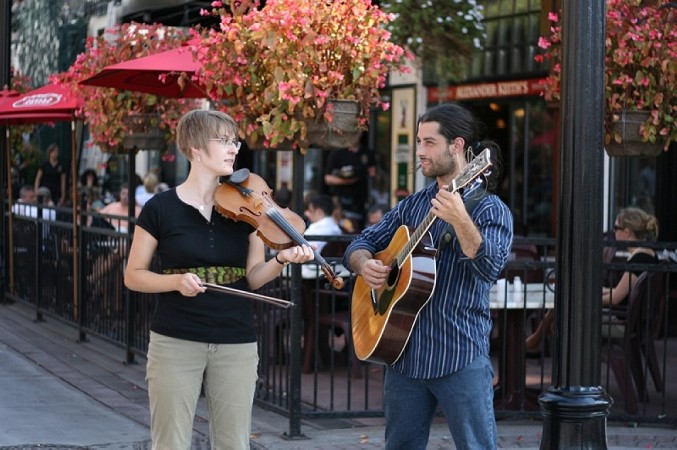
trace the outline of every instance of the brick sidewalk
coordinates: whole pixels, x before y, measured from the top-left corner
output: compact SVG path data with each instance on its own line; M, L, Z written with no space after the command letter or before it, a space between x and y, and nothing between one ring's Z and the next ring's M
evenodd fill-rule
M39 324L32 320L34 312L24 305L0 305L0 354L4 359L3 373L0 377L0 391L6 395L22 391L22 398L10 403L0 396L4 414L0 411L0 450L43 449L137 450L150 449L149 422L144 361L130 365L123 364L123 349L97 339L83 343L76 342L77 330L54 319ZM254 410L251 445L253 449L291 450L296 449L384 449L382 418L368 421L344 420L305 421L301 427L306 439L288 440L283 436L289 425L287 418L255 406ZM669 428L649 427L633 428L614 425L608 428L607 437L609 449L677 448L677 431ZM499 448L539 448L542 429L541 422L503 420L498 422ZM194 427L192 450L209 449L206 406L201 398ZM433 428L428 449L454 449L445 424L437 423ZM52 426L55 434L71 435L70 441L53 439L35 442L36 430L48 431ZM78 411L84 415L79 420L72 415ZM26 431L22 441L20 436L22 428ZM94 419L83 427L88 419Z

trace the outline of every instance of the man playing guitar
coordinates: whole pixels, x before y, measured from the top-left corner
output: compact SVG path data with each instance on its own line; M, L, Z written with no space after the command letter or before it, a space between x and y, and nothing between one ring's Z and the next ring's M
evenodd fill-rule
M420 191L401 201L378 223L362 232L349 246L345 253L344 264L358 274L352 301L353 338L358 358L386 363L385 385L386 449L425 450L437 405L441 405L457 449L496 449L496 427L493 409L493 371L489 353L489 337L492 326L489 307L489 291L508 259L513 233L512 217L509 208L492 192L500 175L499 148L495 142L487 140L480 141L482 124L460 104L444 104L432 108L419 117L416 154L423 175L437 180ZM491 156L491 172L467 175L474 157L482 151ZM398 236L408 236L408 227L418 227L410 240L422 245L420 255L410 255L411 241L396 256ZM379 342L373 348L363 345L375 328L374 340ZM464 193L455 187L459 178L466 179ZM380 331L377 324L391 322ZM401 306L405 301L415 304Z

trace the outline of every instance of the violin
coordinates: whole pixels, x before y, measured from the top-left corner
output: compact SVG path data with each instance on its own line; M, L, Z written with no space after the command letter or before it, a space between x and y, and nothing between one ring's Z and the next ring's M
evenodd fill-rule
M305 229L305 223L303 219L288 208L280 208L272 198L272 191L262 177L244 168L233 173L226 182L222 183L216 190L214 195L215 205L218 212L233 220L246 222L257 229L257 233L269 247L278 250L285 249L295 245L311 245L303 236ZM331 267L317 251L313 249L314 259L319 265L325 277L335 289L342 289L344 285L343 279L335 274Z

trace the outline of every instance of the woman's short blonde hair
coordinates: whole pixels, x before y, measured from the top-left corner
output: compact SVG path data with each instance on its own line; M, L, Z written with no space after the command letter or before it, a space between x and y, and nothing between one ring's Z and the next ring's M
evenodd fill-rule
M188 112L181 117L177 126L176 133L176 143L179 150L188 160L192 160L191 148L200 148L207 152L209 140L213 138L222 137L226 134L231 135L237 139L238 137L238 125L228 114L218 111L197 109Z

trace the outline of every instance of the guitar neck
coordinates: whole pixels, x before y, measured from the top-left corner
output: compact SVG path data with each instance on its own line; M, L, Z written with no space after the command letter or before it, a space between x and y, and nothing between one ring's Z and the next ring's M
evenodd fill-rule
M458 175L446 189L453 193L469 184L491 166L490 157L490 150L486 147L482 152L463 168L459 176ZM430 210L420 225L416 228L409 241L396 256L396 261L399 269L405 261L418 245L434 222L438 218Z
M430 210L419 226L414 231L409 241L401 250L396 257L398 266L401 267L401 265L419 244L422 239L428 231L437 218ZM453 184L446 189L452 192L456 192L459 188L452 188Z

